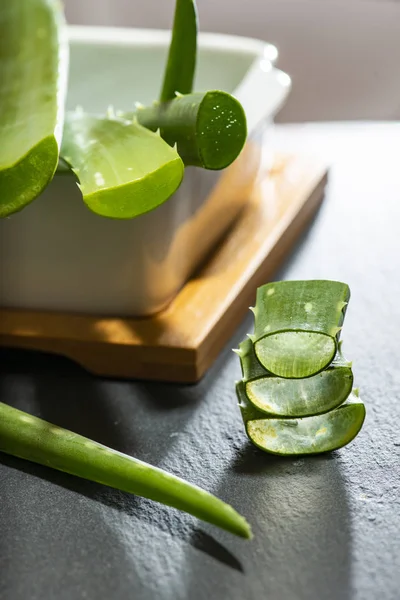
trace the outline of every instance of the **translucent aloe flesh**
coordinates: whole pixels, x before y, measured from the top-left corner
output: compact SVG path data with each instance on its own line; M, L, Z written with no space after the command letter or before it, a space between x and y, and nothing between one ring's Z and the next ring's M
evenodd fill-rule
M4 404L0 402L0 451L80 477L124 491L151 499L189 513L241 537L247 538L251 537L250 525L230 506L204 490L160 469L109 448L72 432L56 426Z
M165 102L174 98L176 93L189 94L192 90L196 67L197 47L197 37L198 23L196 5L195 0L176 0L175 13L171 40L160 98L160 102Z
M244 390L248 400L256 408L269 416L292 417L301 417L325 413L335 408L344 402L351 392L353 385L353 375L350 363L346 362L339 351L329 368L313 376L302 379L287 379L274 376L267 372L260 364L256 358L252 341L248 337L240 346L238 353L241 360L244 382Z
M268 371L277 376L287 378L302 378L312 376L326 368L333 360L337 351L339 336L350 295L349 287L341 282L318 280L316 281L285 281L266 284L258 289L256 305L254 312L255 318L254 347L257 358Z
M117 118L111 115L104 117L97 117L77 111L67 114L64 131L61 156L70 166L78 178L84 202L94 212L102 216L117 219L125 219L132 218L152 210L167 200L178 188L183 178L184 168L182 161L175 149L171 147L158 135L136 123Z
M51 180L57 167L62 131L68 57L68 50L61 4L56 0L1 0L0 5L0 211L0 217L5 217L20 210L38 196Z
M329 452L340 448L351 442L357 435L361 429L365 418L365 407L358 397L357 392L353 392L345 403L335 409L323 414L296 419L274 418L267 418L250 404L246 396L243 382L238 382L237 387L237 392L240 407L248 436L257 447L269 453L288 456L314 454Z
M160 129L161 136L171 145L177 144L177 149L185 164L216 170L225 168L233 162L240 153L246 140L247 132L246 116L240 103L228 93L216 90L179 96L167 103L162 104L156 103L149 107L139 107L136 114L139 122L146 127L154 131Z

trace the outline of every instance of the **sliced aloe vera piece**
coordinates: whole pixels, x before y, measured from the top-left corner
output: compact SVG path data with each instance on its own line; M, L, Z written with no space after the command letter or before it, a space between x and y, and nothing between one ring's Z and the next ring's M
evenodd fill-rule
M224 169L232 163L240 153L246 140L247 132L246 118L243 107L235 98L226 92L215 90L202 93L195 93L187 95L181 95L166 103L155 103L149 107L138 107L136 114L138 121L144 126L154 131L160 129L161 137L171 145L177 144L177 150L186 165L197 166L212 170ZM131 113L127 118L133 118Z
M166 201L178 188L183 178L184 168L182 161L174 148L170 147L161 137L138 124L111 116L99 117L77 112L67 114L61 152L61 158L67 162L79 180L84 202L94 212L102 216L117 219L129 219L151 211Z
M259 364L254 352L254 346L249 338L240 344L239 352L245 384L245 392L248 399L253 406L270 416L291 417L301 417L325 413L342 404L348 398L353 386L353 375L350 363L346 362L340 350L331 365L324 371L311 377L300 380L279 378L269 373Z
M176 93L187 94L192 91L194 77L195 73L197 52L197 37L198 23L196 5L195 0L176 0L174 20L172 31L172 38L169 50L162 89L160 97L160 102L165 102L174 98Z
M351 442L357 435L361 429L365 418L365 405L359 400L357 391L354 391L346 402L337 408L324 414L296 419L274 418L267 418L250 404L246 396L243 382L238 382L237 387L237 394L248 437L259 448L269 453L288 456L314 454L332 451L340 448Z
M326 368L332 361L336 355L339 337L350 295L349 287L342 282L319 280L311 281L287 281L270 283L258 288L255 312L255 334L253 338L255 351L258 359L265 368L276 376L287 378L303 378L312 376Z
M0 217L5 217L20 210L36 198L52 179L57 166L62 132L68 61L68 46L61 4L56 0L1 0L0 5L0 211Z

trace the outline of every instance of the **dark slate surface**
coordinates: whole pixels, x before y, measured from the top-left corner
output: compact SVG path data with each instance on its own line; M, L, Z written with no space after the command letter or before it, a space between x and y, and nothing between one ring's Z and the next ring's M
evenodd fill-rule
M367 407L367 419L361 435L347 448L323 457L292 459L272 458L253 448L245 438L232 384L239 375L238 359L229 351L252 325L248 318L207 376L196 386L106 381L89 376L77 366L59 357L4 350L0 353L0 399L5 402L168 469L216 493L242 511L252 523L255 538L248 543L176 511L1 454L0 459L0 600L150 599L173 600L185 599L360 600L394 600L400 598L400 338L400 185L398 179L398 152L391 157L389 145L400 147L400 128L396 126L331 126L306 128L307 142L336 159L324 205L311 228L277 278L339 278L349 283L353 293L343 335L345 353L354 360L355 375ZM285 130L295 139L295 129Z

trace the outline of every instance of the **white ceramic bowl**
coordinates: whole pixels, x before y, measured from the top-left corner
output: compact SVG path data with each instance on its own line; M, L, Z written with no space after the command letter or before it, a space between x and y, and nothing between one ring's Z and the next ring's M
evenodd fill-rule
M242 102L248 119L249 140L240 156L231 167L221 172L212 172L188 167L181 187L166 203L152 212L130 221L114 221L95 215L83 204L73 176L57 176L41 196L22 211L0 222L0 305L5 307L94 314L143 316L157 312L168 304L231 224L244 205L258 172L262 158L261 143L275 114L285 100L290 88L290 77L273 66L277 53L275 47L257 40L223 35L200 34L196 90L221 89L232 93ZM129 110L135 101L149 103L158 96L170 36L169 32L150 30L70 27L71 50L68 109L80 105L89 111L102 112L110 105L122 110Z

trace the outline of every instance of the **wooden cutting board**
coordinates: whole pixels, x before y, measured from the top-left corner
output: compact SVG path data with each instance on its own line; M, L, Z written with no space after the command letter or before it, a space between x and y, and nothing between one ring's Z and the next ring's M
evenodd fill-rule
M278 268L310 221L322 200L327 179L327 165L318 160L297 155L281 155L276 157L272 170L256 184L252 192L247 207L205 265L185 286L166 310L152 317L135 319L118 318L0 309L0 345L37 350L60 354L72 359L94 374L108 377L129 378L192 383L198 381L212 364L243 318L250 305L254 303L256 288L271 279Z

